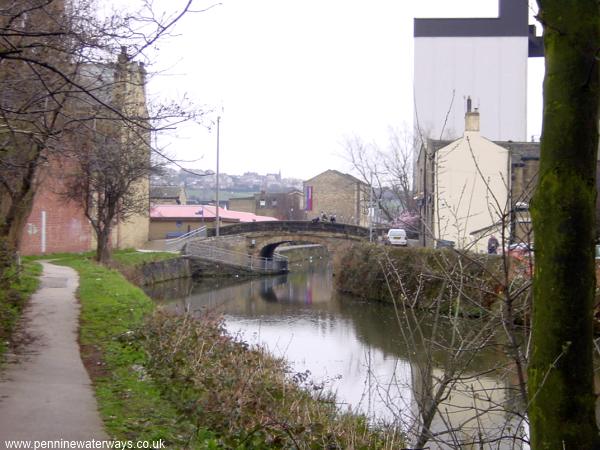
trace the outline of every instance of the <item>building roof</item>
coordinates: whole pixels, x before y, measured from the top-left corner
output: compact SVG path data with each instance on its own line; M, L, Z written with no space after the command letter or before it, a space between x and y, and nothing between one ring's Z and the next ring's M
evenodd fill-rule
M173 198L179 198L181 190L180 186L150 186L150 198L166 199Z
M157 205L150 208L150 219L174 219L178 220L191 219L207 219L214 220L216 216L215 205ZM278 221L273 217L256 215L252 213L228 210L223 208L219 208L219 215L222 220L234 222L247 222Z
M510 151L511 159L511 164L516 164L524 160L534 160L539 159L540 153L540 142L525 142L503 141L490 141L495 144L504 148ZM452 141L448 140L438 140L430 139L428 142L429 147L433 153L464 138L462 137Z
M307 183L319 177L324 174L329 172L344 178L346 178L354 182L367 185L366 184L366 183L357 178L352 175L340 172L336 170L330 169L329 169L305 181L305 183Z
M502 141L492 141L495 143L509 150L511 155L511 160L512 164L518 163L523 160L534 160L539 159L540 155L540 142L524 142Z

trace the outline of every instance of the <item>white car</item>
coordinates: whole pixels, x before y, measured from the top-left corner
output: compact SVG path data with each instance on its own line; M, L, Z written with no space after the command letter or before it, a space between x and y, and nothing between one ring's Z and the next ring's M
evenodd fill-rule
M407 246L407 237L405 229L389 229L387 236L387 241L392 245Z

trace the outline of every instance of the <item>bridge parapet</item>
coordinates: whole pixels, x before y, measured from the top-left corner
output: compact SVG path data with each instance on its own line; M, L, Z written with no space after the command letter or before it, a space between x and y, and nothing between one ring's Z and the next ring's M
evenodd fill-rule
M369 238L369 229L361 226L340 223L322 222L313 223L312 221L268 221L264 222L253 222L239 223L220 227L220 235L224 236L229 235L253 233L275 233L279 232L290 233L299 232L320 233L332 233L363 238ZM208 237L215 236L215 229L208 229Z

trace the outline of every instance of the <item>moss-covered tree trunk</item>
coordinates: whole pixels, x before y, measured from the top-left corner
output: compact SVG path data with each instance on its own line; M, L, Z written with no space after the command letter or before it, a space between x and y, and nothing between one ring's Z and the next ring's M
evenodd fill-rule
M532 449L600 449L594 410L595 401L592 366L592 310L595 287L594 261L595 177L598 136L598 60L600 16L598 0L538 0L541 21L544 26L546 69L544 84L544 109L539 180L532 207L535 242L535 265L532 345L528 371Z

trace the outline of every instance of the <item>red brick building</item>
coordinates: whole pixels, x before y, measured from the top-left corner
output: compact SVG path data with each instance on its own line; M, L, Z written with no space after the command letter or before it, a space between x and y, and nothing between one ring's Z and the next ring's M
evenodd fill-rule
M39 168L36 181L38 185L31 212L24 227L18 251L23 255L42 254L60 252L79 252L91 250L96 246L95 234L89 221L85 216L82 205L67 201L61 193L65 192L64 181L70 170L68 157L54 154L48 156L45 166ZM89 89L94 89L95 95L106 96L105 102L117 101L121 108L135 117L147 117L145 89L145 71L143 65L129 60L124 48L116 63L103 66L91 65L82 70L82 83L90 83ZM110 243L113 248L126 248L142 246L148 239L149 218L147 214L131 216L127 222L118 221L113 228ZM146 178L135 183L131 188L139 190L145 198L149 199L149 180ZM62 145L70 145L64 141Z
M75 203L66 201L59 193L64 191L63 179L60 175L66 168L54 160L54 164L50 164L42 169L38 181L40 185L34 199L32 210L23 231L20 247L21 255L28 255L61 252L78 252L87 251L92 248L92 239L93 233L92 228L81 207Z

